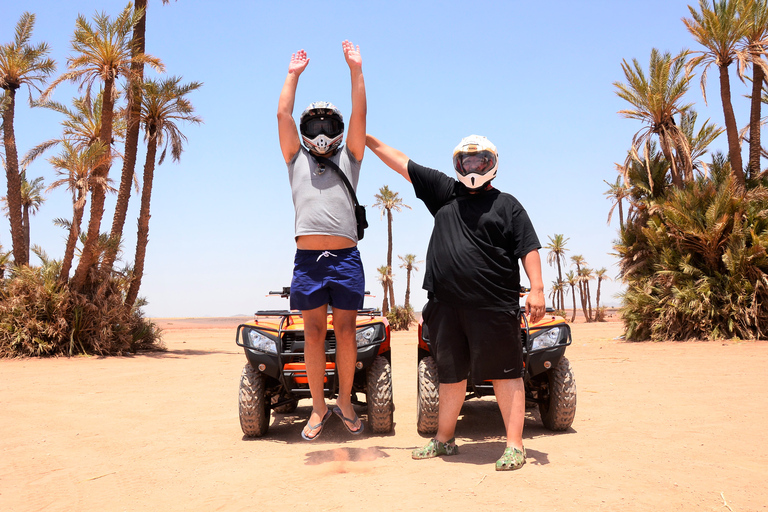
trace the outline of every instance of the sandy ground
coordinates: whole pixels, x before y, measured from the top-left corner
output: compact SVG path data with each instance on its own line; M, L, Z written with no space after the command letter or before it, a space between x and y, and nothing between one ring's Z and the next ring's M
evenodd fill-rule
M456 432L461 454L445 459L411 461L410 450L427 442L416 433L416 331L394 333L392 345L396 427L393 435L351 437L335 417L318 440L308 444L299 435L310 406L303 400L294 414L274 415L267 438L246 441L239 427L237 402L239 378L245 358L234 342L236 319L179 319L162 321L168 352L116 358L97 358L0 360L0 511L241 510L415 510L638 511L768 511L768 441L768 344L764 342L627 343L615 338L622 332L620 323L574 324L574 343L568 350L578 385L578 408L572 430L554 434L542 428L537 412L529 411L524 434L529 463L518 472L495 472L493 464L504 449L502 421L493 399L467 401Z

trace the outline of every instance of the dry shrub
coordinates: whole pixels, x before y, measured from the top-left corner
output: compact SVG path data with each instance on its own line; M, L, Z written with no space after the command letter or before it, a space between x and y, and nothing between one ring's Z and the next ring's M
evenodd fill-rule
M399 330L408 330L411 323L415 321L415 317L412 306L407 307L401 306L396 306L388 312L386 316L392 330L398 331Z
M57 262L45 264L41 267L26 267L14 268L11 276L0 283L0 357L77 355L119 355L129 352L162 348L160 330L150 321L143 317L140 307L130 308L123 304L126 280L119 275L91 275L92 286L82 294L72 293L66 285L59 285L56 280L59 268Z

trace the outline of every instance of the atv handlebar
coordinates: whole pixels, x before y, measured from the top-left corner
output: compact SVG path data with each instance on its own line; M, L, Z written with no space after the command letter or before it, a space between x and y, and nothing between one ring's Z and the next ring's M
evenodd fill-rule
M279 296L283 298L289 298L290 296L290 286L288 287L284 287L283 286L282 291L269 291L267 295L272 296L276 295ZM364 293L365 296L370 296L370 291L365 290Z

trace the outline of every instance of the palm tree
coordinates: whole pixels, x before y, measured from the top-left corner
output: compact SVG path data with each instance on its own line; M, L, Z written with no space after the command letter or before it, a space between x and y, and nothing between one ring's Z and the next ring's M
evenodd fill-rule
M585 310L585 314L587 318L587 322L591 322L594 319L591 298L591 292L589 283L594 277L593 273L594 271L593 269L586 267L582 267L579 272L579 275L584 285L584 290L586 295L587 309Z
M597 280L596 301L595 305L596 315L596 320L603 320L602 316L600 312L600 304L601 284L603 280L610 280L610 277L607 276L607 269L604 267L600 269L595 271L595 276Z
M373 206L378 206L381 210L381 218L386 214L388 225L388 239L387 264L391 275L392 263L392 249L393 245L392 226L392 210L400 212L404 208L412 209L411 207L403 203L397 192L391 191L385 184L375 196L376 200ZM393 279L389 279L389 290L390 306L393 310L395 305L393 283Z
M564 287L564 281L557 280L552 282L551 287L550 298L555 309L561 311L565 310L561 303Z
M56 86L65 81L78 83L86 90L85 101L90 102L93 85L97 82L103 85L101 124L99 139L108 152L112 141L114 114L114 104L118 94L115 80L122 75L132 80L134 73L130 64L139 60L162 72L163 66L159 60L148 55L134 53L132 40L129 35L139 20L139 14L128 5L113 22L105 13L94 15L94 27L82 15L78 16L72 46L75 56L68 59L68 71L54 81L43 95L47 98ZM110 158L107 154L101 165L92 171L92 176L90 217L85 241L79 263L72 279L72 287L76 292L82 289L90 271L96 263L101 221L103 217Z
M701 159L707 153L710 144L726 130L714 124L711 124L709 118L704 122L696 133L695 126L698 114L692 109L681 114L680 121L680 128L686 138L690 151L690 156L693 168L698 174L703 174L705 165Z
M86 101L83 97L73 99L71 108L54 101L38 102L36 106L55 111L65 116L61 123L63 128L61 137L42 142L27 152L22 161L22 165L28 165L49 149L67 141L78 149L84 149L98 141L101 128L101 108L103 95L99 92L93 101ZM125 137L125 120L120 116L113 123L112 151L119 155L114 146Z
M377 270L379 274L378 278L380 283L381 283L384 291L382 306L382 315L386 316L389 311L389 307L387 297L389 289L390 291L392 276L390 272L390 267L386 265L379 266Z
M586 321L589 322L590 318L587 311L587 297L586 284L583 273L583 268L586 268L586 261L582 255L575 255L571 257L572 264L576 265L576 280L577 280L582 308Z
M22 220L24 235L24 243L28 251L30 246L30 214L35 214L43 203L45 201L41 194L43 190L44 185L42 177L35 178L31 182L26 179L26 172L21 172L21 190ZM27 253L27 262L30 256Z
M729 160L738 186L743 187L745 183L738 130L731 101L730 81L727 67L736 59L739 41L748 33L749 19L738 16L738 8L742 0L713 0L711 9L707 0L699 0L700 13L688 5L692 18L682 18L683 22L696 41L707 50L694 52L699 55L688 63L689 70L704 64L704 69L701 76L701 88L706 103L706 79L709 66L714 64L719 68L720 90L729 150Z
M607 224L610 225L614 210L618 207L620 227L620 231L624 231L624 225L623 202L629 195L628 187L623 182L621 173L616 179L615 183L610 183L606 180L602 180L610 187L603 194L613 201L611 207L608 213ZM615 164L617 168L621 170L622 166L619 164Z
M765 56L768 43L768 0L745 0L738 5L739 17L748 22L745 35L740 44L740 50L737 54L739 61L738 71L743 82L743 71L747 63L752 63L752 85L749 133L749 167L750 176L755 177L760 173L761 146L760 142L761 124L761 101L762 91L768 67Z
M573 305L571 323L575 322L576 310L576 293L575 288L578 283L578 279L573 270L567 272L565 277L566 277L565 283L570 284L573 301Z
M16 91L24 84L28 87L31 101L31 89L40 90L39 85L44 84L45 80L55 69L55 62L46 56L50 50L46 42L34 46L29 43L34 27L35 15L25 12L17 22L14 41L0 46L0 86L4 91L1 107L2 113L3 138L7 184L7 199L12 239L12 249L16 265L27 265L29 260L29 248L25 246L22 221L21 186L21 176L19 168L18 152L16 147L14 123Z
M22 214L22 232L24 244L26 248L26 259L29 260L30 237L30 213L34 214L38 211L44 200L40 194L43 188L43 178L39 177L30 182L26 178L26 172L22 171L20 175L20 186ZM0 200L4 203L3 209L8 212L8 204L7 197L3 196Z
M422 263L416 261L416 256L413 254L407 254L404 256L397 255L403 263L399 266L402 268L405 268L407 277L406 282L406 287L404 307L407 309L410 307L410 291L411 275L412 271L418 271L419 269L416 265L416 263Z
M68 222L58 218L57 223L68 228L69 233L58 281L63 285L69 280L69 275L75 252L77 242L80 236L80 229L90 184L91 171L101 164L101 159L105 157L107 153L100 141L96 140L93 144L82 147L76 145L65 139L62 143L62 150L59 156L50 158L49 161L62 178L54 182L49 186L48 191L65 185L71 193L73 202L73 218Z
M646 209L648 204L661 199L666 195L669 181L668 172L670 165L661 153L657 151L655 142L651 142L640 155L633 150L629 150L629 165L621 167L625 182L629 188L629 206L626 218L625 229L627 229L629 224L635 220L638 212Z
M614 82L617 95L631 104L633 108L619 111L624 117L638 120L648 125L635 134L632 140L632 147L638 149L643 146L646 152L653 135L657 136L663 153L671 166L672 184L681 189L683 185L683 173L687 179L692 179L692 166L689 149L684 136L674 119L674 115L683 113L690 108L692 104L681 104L682 99L689 88L691 77L685 71L685 50L673 58L669 52L662 53L654 47L651 52L648 77L637 59L633 59L632 66L623 60L622 68L628 83ZM683 168L679 170L674 152L683 163Z
M559 293L556 302L556 309L564 309L564 300L562 283L563 283L562 277L561 260L564 264L566 260L565 253L569 250L564 247L569 239L570 238L564 238L564 234L555 234L554 238L549 237L549 244L545 246L545 249L549 249L547 256L547 262L550 266L556 263L558 272Z
M170 147L173 161L179 161L186 138L179 129L177 122L201 123L202 119L194 115L194 108L185 96L201 87L202 83L196 82L180 85L181 77L171 77L160 81L146 80L144 86L141 114L141 122L145 130L145 136L148 145L144 169L141 202L133 274L125 301L126 306L132 307L136 301L142 279L149 233L150 207L154 170L158 147L165 145L156 165L161 165L165 158L168 147Z
M142 96L142 87L144 71L144 62L136 57L145 53L146 18L147 0L134 0L134 10L139 18L133 28L132 45L133 60L131 64L131 76L127 85L127 127L123 163L120 182L110 235L111 242L108 247L102 262L102 268L107 271L111 269L117 256L117 250L124 228L131 191L131 185L135 180L135 168L139 137ZM167 4L170 0L163 0L163 4Z

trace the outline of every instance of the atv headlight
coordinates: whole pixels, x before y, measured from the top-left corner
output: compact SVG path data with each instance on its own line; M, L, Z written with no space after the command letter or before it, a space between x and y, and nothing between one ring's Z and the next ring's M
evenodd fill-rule
M371 345L381 341L383 337L377 335L378 331L380 330L376 324L372 326L368 326L358 330L356 333L356 343L358 348L359 348Z
M554 327L554 328L543 331L534 335L531 351L535 351L536 350L550 348L558 345L560 340L561 328L559 327Z
M247 333L248 342L248 346L253 349L262 352L277 355L277 346L276 341L259 331L250 328Z

